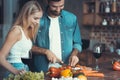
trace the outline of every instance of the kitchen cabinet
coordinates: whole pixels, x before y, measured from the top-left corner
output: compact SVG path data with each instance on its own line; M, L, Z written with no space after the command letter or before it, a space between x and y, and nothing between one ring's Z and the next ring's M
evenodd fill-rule
M89 0L91 1L83 1L83 12L82 10L83 14L83 25L94 25L94 22L95 18L94 20L95 14L95 1L93 0Z
M82 15L83 13L82 25L85 26L117 26L115 25L120 26L120 0L84 0L83 3L83 8Z

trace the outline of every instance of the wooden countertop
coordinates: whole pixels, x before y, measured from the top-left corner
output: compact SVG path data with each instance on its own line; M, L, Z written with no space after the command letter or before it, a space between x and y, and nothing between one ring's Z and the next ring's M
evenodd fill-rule
M100 72L103 72L105 76L104 78L94 77L88 77L88 80L120 80L120 71L114 71L112 68L112 61L107 62L101 63L99 64L100 70ZM93 66L94 65L90 66L93 67Z
M112 69L112 65L111 61L102 63L99 64L100 70L100 72L104 73L105 77L101 78L102 77L87 77L88 80L120 80L120 71L115 71ZM47 76L45 80L52 80L49 78ZM94 67L92 64L91 67Z
M99 62L100 72L104 73L105 77L104 78L96 77L88 77L88 80L120 80L120 71L114 71L112 68L112 62L113 58L120 58L120 54L119 56L117 53L104 52L101 57L101 58L98 59ZM86 50L84 51L78 55L78 56L80 60L79 64L82 65L88 66L93 68L95 64L95 58L93 56L92 51ZM49 79L44 79L47 80L51 80Z

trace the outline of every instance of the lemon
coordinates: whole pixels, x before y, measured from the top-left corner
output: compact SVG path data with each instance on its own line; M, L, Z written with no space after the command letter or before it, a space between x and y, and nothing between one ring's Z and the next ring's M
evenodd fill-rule
M79 75L78 78L80 80L87 80L87 77L84 75Z

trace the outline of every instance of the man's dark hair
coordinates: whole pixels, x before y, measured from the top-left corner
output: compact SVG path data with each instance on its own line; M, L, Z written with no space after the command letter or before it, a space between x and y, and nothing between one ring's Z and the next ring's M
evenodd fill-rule
M50 1L52 1L57 2L62 0L60 0L47 0L49 4Z

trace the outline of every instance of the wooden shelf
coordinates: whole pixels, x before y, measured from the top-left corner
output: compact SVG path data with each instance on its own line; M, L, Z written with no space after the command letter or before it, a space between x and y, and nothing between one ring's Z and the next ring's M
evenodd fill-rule
M116 28L120 27L120 25L94 25L97 27L105 27L109 28L116 27Z
M98 15L103 16L109 16L118 15L119 17L120 13L120 12L115 13L111 12L112 13L98 13Z
M84 0L83 3L83 17L82 22L83 26L87 25L96 26L101 26L99 25L104 26L100 23L102 23L103 19L109 18L111 18L106 20L108 20L108 24L109 23L112 17L114 19L119 18L120 20L120 11L116 12L110 12L108 13L104 12L100 12L101 5L101 0ZM116 25L106 25L110 27L116 26L120 26L118 25L114 24ZM102 1L103 2L106 4L106 1ZM120 4L120 0L116 0L119 2ZM115 21L117 21L116 19Z

